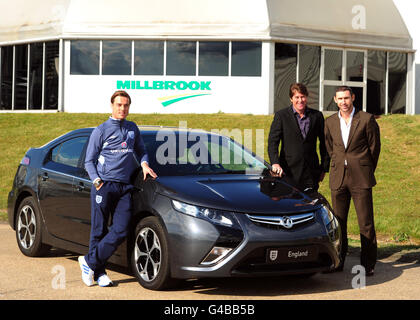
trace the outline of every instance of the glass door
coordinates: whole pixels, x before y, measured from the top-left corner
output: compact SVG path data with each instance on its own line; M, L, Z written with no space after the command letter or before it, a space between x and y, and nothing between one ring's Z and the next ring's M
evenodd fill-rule
M354 103L355 107L359 108L366 111L367 56L366 50L344 49L323 47L321 51L320 91L319 108L322 111L337 111L338 109L333 99L336 87L344 85L351 87L356 97Z

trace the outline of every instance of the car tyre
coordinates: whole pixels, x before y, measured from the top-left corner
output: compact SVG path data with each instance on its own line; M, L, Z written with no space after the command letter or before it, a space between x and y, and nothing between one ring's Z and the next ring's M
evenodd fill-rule
M135 231L133 249L131 256L131 266L134 274L141 285L145 288L152 290L161 290L166 289L173 285L173 280L170 276L169 253L169 248L166 234L157 217L150 216L141 220L137 225Z
M42 221L38 207L33 197L26 197L19 205L17 213L15 226L17 243L20 250L24 255L31 257L36 257L45 255L50 250L51 246L42 243Z

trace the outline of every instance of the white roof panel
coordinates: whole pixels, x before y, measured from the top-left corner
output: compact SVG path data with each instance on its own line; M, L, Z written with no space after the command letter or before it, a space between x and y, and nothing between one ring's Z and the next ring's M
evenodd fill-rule
M115 1L93 0L46 0L38 1L16 0L12 1L0 0L0 44L52 38L139 38L169 38L250 39L275 40L348 46L375 47L403 50L412 50L412 40L402 19L392 0L300 0L295 2L288 0L147 0L123 0Z

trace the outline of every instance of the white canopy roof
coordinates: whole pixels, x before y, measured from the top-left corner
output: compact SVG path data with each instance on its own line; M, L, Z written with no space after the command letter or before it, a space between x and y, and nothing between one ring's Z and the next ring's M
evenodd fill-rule
M0 0L0 44L4 44L62 38L66 39L83 38L149 38L271 40L368 48L377 48L412 51L412 40L402 18L392 0L301 0L297 1L283 0L122 0L115 1L99 0L42 0L38 1L16 0L12 1Z

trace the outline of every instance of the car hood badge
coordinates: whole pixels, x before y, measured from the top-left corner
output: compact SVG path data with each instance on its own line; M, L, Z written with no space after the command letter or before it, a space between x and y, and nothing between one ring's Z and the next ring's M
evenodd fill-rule
M283 216L280 221L280 224L286 228L290 229L291 228L292 228L294 224L292 219L291 218L287 216Z

